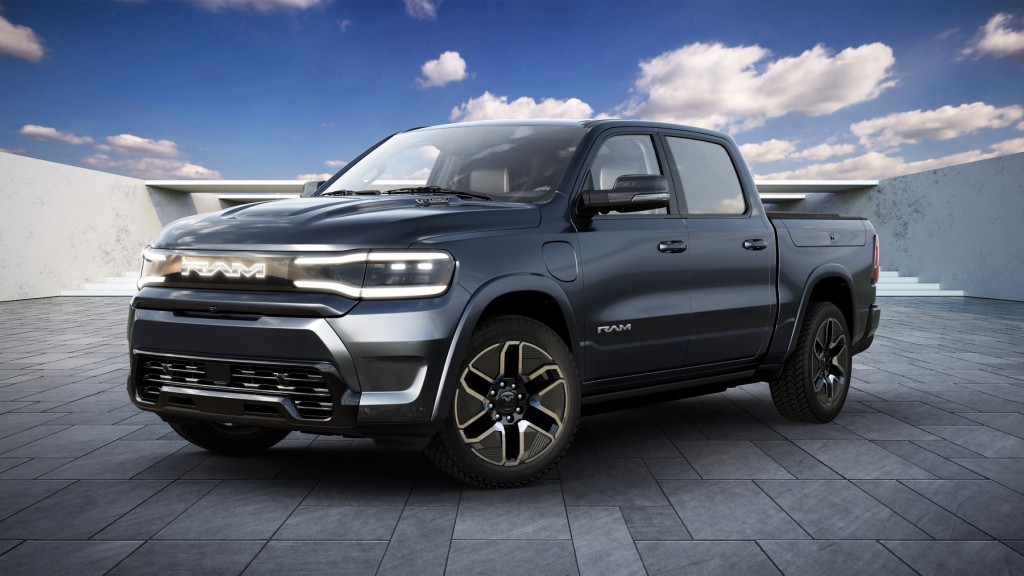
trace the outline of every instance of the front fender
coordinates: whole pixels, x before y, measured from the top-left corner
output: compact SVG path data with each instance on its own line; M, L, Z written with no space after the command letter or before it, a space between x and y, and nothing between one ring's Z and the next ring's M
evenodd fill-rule
M433 408L432 419L438 420L446 418L459 377L459 368L465 360L465 352L476 327L488 306L501 296L516 292L540 292L553 299L557 304L563 315L570 335L571 351L578 367L582 365L577 322L568 297L558 283L548 277L535 274L514 274L493 279L482 285L472 296L457 326L445 363Z

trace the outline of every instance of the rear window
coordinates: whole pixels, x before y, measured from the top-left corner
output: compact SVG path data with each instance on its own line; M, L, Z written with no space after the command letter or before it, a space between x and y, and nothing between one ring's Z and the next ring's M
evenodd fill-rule
M706 141L675 137L669 137L668 142L674 162L682 182L684 202L684 213L693 214L717 214L736 215L745 213L746 206L737 172L726 149L721 145Z

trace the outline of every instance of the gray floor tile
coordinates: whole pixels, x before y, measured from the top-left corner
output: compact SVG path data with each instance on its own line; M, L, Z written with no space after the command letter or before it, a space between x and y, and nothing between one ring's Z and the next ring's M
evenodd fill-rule
M573 507L567 509L578 568L582 575L644 575L645 571L620 510L614 507L603 507L581 508Z
M644 540L654 541L661 540L690 540L691 537L673 507L666 506L664 507L620 507L621 512L632 539L637 541Z
M343 540L347 541L366 540L386 541L390 539L401 514L402 507L347 507L299 506L273 536L274 540L291 540L295 541L314 540Z
M299 504L312 486L311 482L305 481L264 480L252 481L231 480L224 481L160 531L154 538L175 540L198 539L248 540L270 538Z
M978 458L982 456L975 452L953 443L946 440L933 440L931 441L915 441L913 443L944 458L950 459L957 458Z
M677 447L703 479L721 479L794 478L787 471L749 441L704 441L702 442L678 442Z
M277 476L294 457L295 453L288 451L282 454L276 449L267 452L263 455L242 457L219 455L213 455L202 462L184 474L182 479L219 479L252 480L271 479Z
M318 506L401 506L405 505L417 476L418 465L410 467L408 462L401 459L379 457L359 458L344 455L335 466L318 484L302 504Z
M987 540L991 537L897 481L887 480L860 480L853 482L861 489L935 539L940 540Z
M1024 557L999 542L883 542L883 544L923 576L1014 576L1024 573Z
M788 440L857 440L861 439L859 436L847 429L834 423L828 424L783 424L773 425L773 428Z
M45 478L60 479L129 479L185 446L186 442L182 440L173 441L115 441L46 474Z
M45 425L30 428L26 430L8 436L0 440L0 453L6 457L10 457L8 453L19 448L67 429L69 426Z
M133 480L116 480L102 481L82 480L9 517L0 524L0 538L66 540L87 539L162 489L167 481Z
M759 545L775 564L787 576L816 576L827 574L831 576L914 576L915 572L876 541L767 541L761 540Z
M989 458L1024 458L1024 439L984 426L930 426L922 428L949 441Z
M914 426L937 425L941 426L954 425L970 425L974 422L962 416L945 411L923 402L866 402L865 405Z
M260 552L243 574L247 576L280 576L284 574L291 576L319 575L328 573L339 576L372 574L376 571L385 552L386 542L298 542L272 541Z
M405 506L430 506L451 507L458 506L464 486L463 483L442 472L433 465L422 466ZM550 477L545 475L545 479Z
M907 486L988 534L999 539L1024 539L1024 515L1020 515L1020 510L1024 510L1024 497L1017 493L994 482L986 480L938 480L934 481L903 481Z
M20 458L0 458L0 474L23 464L32 460L31 458L24 457Z
M4 455L10 457L26 456L31 457L50 457L54 458L65 457L77 458L93 451L138 429L133 426L100 426L76 425L6 453Z
M696 471L685 458L679 457L674 458L644 458L645 463L652 476L658 480L664 479L668 480L675 479L699 479L700 475Z
M981 479L979 475L956 463L940 456L928 450L913 442L905 441L875 441L874 443L933 475L941 479Z
M973 422L982 424L994 429L1007 433L1019 438L1024 438L1024 414L1016 413L971 413L962 415Z
M959 459L954 462L1020 493L1024 494L1024 459Z
M917 427L913 426L886 414L876 413L841 413L834 421L867 440L927 440L936 439L933 435L928 433Z
M444 573L457 514L457 507L419 507L407 506L404 510L380 566L377 576L396 576L400 575L419 576L440 575Z
M33 541L24 543L0 557L0 573L10 576L33 575L101 576L140 546L143 542L107 542L73 541L61 542Z
M571 537L560 486L555 480L540 480L524 487L506 491L466 488L463 493L454 530L454 538L462 540L474 539L523 540L552 539L567 539ZM501 513L514 509L514 513ZM496 516L501 518L496 522Z
M632 425L620 424L613 426L592 426L588 428L589 435L599 457L678 457L679 453L672 443L658 427L653 425Z
M620 458L613 459L591 458L563 459L558 466L559 476L565 498L565 504L569 506L662 506L669 504L643 460Z
M784 481L761 480L756 483L815 539L872 539L889 538L912 539L927 538L927 536L897 514L868 495L851 483L844 480L806 480Z
M848 479L871 479L934 478L934 476L901 458L866 440L795 440L796 444L833 470Z
M155 464L137 474L134 478L139 479L177 479L207 459L214 455L210 452L193 445L188 444L177 451L167 456Z
M42 477L48 473L75 460L71 458L33 458L15 468L6 471L0 474L0 479L34 479Z
M807 534L767 495L750 480L666 480L659 482L685 526L693 537L700 540L765 539L793 539L808 538Z
M217 485L218 481L206 480L201 481L195 480L186 481L180 480L172 483L94 536L93 539L114 540L150 539L183 512L208 493Z
M493 541L467 540L454 540L451 544L445 575L450 576L476 576L482 574L494 574L498 576L570 576L579 574L572 542L567 540L560 541L530 540L516 542L514 561L498 563L494 562Z
M707 576L767 576L781 574L755 542L730 542L697 541L693 542L637 542L637 547L649 576L689 574Z
M756 446L789 472L793 476L799 479L838 479L840 476L792 442L786 441L756 441Z
M23 542L20 540L0 540L0 556L18 545Z
M109 572L109 576L192 576L202 574L218 575L240 574L265 545L264 541L148 541Z

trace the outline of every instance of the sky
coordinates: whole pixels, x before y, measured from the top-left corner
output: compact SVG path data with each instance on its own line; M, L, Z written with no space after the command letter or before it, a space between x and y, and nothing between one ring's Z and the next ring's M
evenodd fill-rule
M568 117L617 117L674 122L727 131L736 139L755 175L762 179L882 178L1024 151L1024 3L976 1L711 1L165 0L0 1L0 151L149 179L318 179L337 171L344 163L389 134L412 127L489 118Z

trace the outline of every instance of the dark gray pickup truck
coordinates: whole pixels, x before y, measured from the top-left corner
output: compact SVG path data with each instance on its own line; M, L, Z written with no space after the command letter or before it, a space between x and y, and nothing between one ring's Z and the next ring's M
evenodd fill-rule
M878 272L878 240L868 220L827 215L766 213L734 141L725 134L677 125L628 121L534 121L465 123L403 131L378 143L305 198L246 205L183 219L168 225L145 251L140 290L132 302L128 330L132 360L127 392L139 408L157 413L187 440L210 450L243 455L271 447L292 431L369 437L388 444L424 448L435 463L458 479L489 487L510 487L538 478L555 464L575 436L582 403L622 404L632 397L669 398L720 391L732 386L767 380L778 411L791 420L826 423L839 414L848 392L854 355L870 346L880 318L874 295Z

